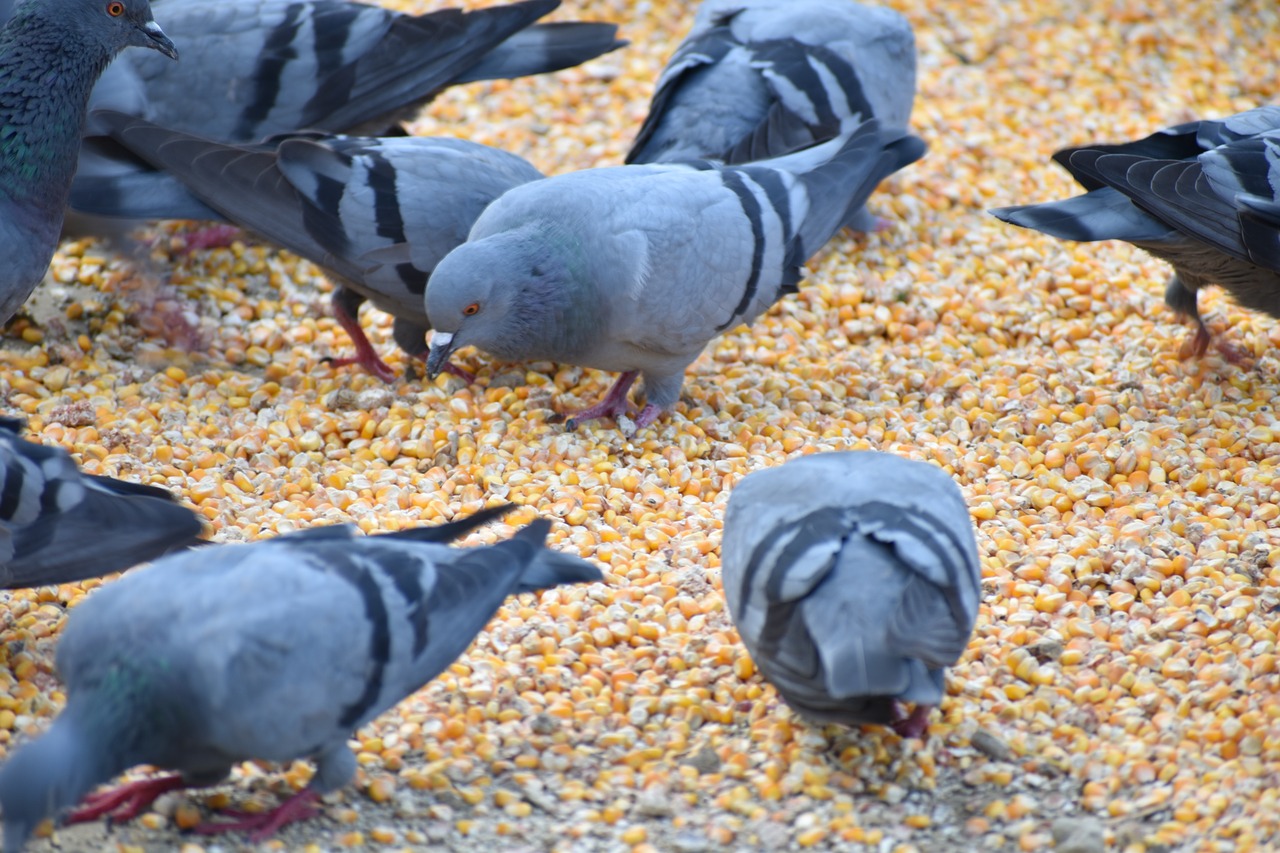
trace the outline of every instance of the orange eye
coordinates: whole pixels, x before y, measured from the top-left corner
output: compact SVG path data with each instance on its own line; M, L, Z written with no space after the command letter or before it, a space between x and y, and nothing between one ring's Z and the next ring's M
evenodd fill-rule
M473 302L464 308L463 313L468 316L476 314L480 309L479 303L475 303Z
M108 14L113 17L118 17L124 14L125 10L125 5L117 0L114 0L108 4L106 8Z

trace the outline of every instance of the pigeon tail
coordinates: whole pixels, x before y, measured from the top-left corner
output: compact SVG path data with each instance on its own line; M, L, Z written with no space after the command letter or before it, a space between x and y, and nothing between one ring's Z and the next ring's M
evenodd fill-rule
M551 526L550 520L537 519L517 533L510 541L526 543L538 549L521 576L513 592L534 592L560 585L602 581L604 576L598 569L581 558L546 548L545 540Z
M489 80L506 79L552 72L572 67L628 45L628 41L616 38L617 28L614 24L587 22L559 22L535 25L515 34L492 50L478 63L454 79L454 84Z

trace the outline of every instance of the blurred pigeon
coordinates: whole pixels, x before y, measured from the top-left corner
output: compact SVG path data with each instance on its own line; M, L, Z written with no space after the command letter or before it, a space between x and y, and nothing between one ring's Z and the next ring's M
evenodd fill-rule
M426 283L439 260L464 241L474 221L489 203L512 187L541 178L541 173L518 156L472 142L446 138L406 137L371 139L302 134L250 147L223 144L163 128L117 113L101 112L96 116L121 142L149 162L174 174L205 202L231 220L322 266L337 285L333 298L335 314L358 348L356 358L332 360L334 364L358 363L388 382L395 377L364 336L355 313L366 299L396 318L393 332L397 343L411 356L426 357L425 333L430 327L423 300Z
M173 129L224 142L246 143L305 129L376 136L401 133L398 124L450 85L549 72L575 65L622 46L613 24L576 22L533 24L558 6L560 0L530 0L474 10L446 9L415 16L344 0L160 0L167 29L183 52L184 62L174 68L125 56L107 70L90 103L90 134L106 134L107 128L93 120L94 109L118 110ZM138 219L182 218L219 219L219 215L191 196L175 178L157 172L106 138L89 136L72 193L72 207L82 213Z
M90 90L110 61L127 46L149 47L174 60L178 56L173 44L153 20L147 0L24 0L0 33L0 222L0 324L9 320L20 308L44 276L57 245L80 142Z
M80 801L95 786L140 763L175 770L179 775L153 778L89 797L69 820L129 819L168 789L219 783L237 763L253 759L281 762L310 757L317 767L310 785L268 813L197 827L196 832L249 831L259 840L287 823L311 816L318 797L349 782L357 767L347 743L353 732L434 678L461 654L511 594L603 578L587 561L542 546L551 522L537 519L505 543L466 549L443 545L510 508L497 506L450 524L364 537L354 535L352 525L315 528L248 545L221 545L169 557L101 588L71 612L57 650L57 667L66 686L67 705L46 734L18 751L0 771L5 851L16 851L41 820Z
M1063 201L998 208L989 211L999 219L1061 238L1086 242L1114 239L1125 240L1172 264L1174 271L1165 290L1165 302L1177 313L1196 322L1196 334L1182 347L1182 357L1203 355L1212 338L1198 311L1197 298L1199 288L1217 283L1242 305L1280 319L1280 146L1280 107L1268 105L1219 120L1203 120L1175 126L1134 142L1065 149L1053 155L1088 192ZM1244 356L1228 343L1217 341L1217 348L1232 362Z
M707 157L735 164L778 156L833 137L874 116L887 128L906 129L917 88L915 39L909 22L895 10L840 0L708 0L701 5L689 34L676 50L658 82L649 113L628 156L627 163L669 162ZM860 207L847 224L858 230L871 230L877 220Z
M19 419L0 417L0 588L18 588L67 583L116 572L153 559L172 550L196 544L204 526L195 513L177 503L164 489L81 473L66 451L20 439L25 424Z
M872 119L845 136L783 157L734 168L707 161L602 168L548 178L512 189L484 211L464 244L442 259L428 284L425 302L434 327L427 372L434 377L456 348L472 344L504 360L558 360L623 373L602 402L574 416L581 421L626 411L628 388L643 373L647 400L635 423L639 429L677 402L686 368L714 336L753 320L786 293L796 292L804 263L831 237L850 210L860 207L882 178L923 155L924 142L902 130L884 130Z
M944 669L958 661L972 634L979 606L981 573L970 514L954 480L934 465L872 451L813 454L745 477L732 491L723 524L722 581L727 604L743 641L762 674L799 715L819 723L882 723L911 738L924 735L930 709L939 703L944 691ZM909 716L900 703L916 703Z

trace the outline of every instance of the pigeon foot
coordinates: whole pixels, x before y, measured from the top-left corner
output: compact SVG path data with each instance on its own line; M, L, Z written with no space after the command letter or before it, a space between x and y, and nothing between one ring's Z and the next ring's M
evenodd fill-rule
M81 806L68 814L66 823L71 824L91 821L107 815L112 822L122 822L130 820L139 814L160 796L169 791L183 788L187 786L181 776L175 774L139 781L86 797Z
M1196 331L1180 346L1178 355L1181 360L1187 360L1191 358L1200 358L1206 353L1211 343L1223 358L1230 364L1239 366L1250 362L1252 354L1224 340L1220 337L1215 338L1203 324L1199 324Z
M291 796L275 809L259 814L251 814L243 812L223 812L237 819L226 822L207 822L194 827L191 831L203 835L212 835L230 832L248 832L251 841L257 843L269 838L285 825L314 817L319 811L315 804L319 799L319 795L309 787Z
M638 375L638 371L628 371L621 374L606 395L596 404L586 409L568 415L566 422L568 429L575 430L578 423L605 417L618 418L627 413L631 405L627 398L627 394Z
M238 239L242 238L243 232L239 227L228 224L216 224L202 227L183 236L186 251L188 252L218 248L228 248Z
M895 702L894 707L897 718L890 724L891 728L901 736L907 738L924 738L927 732L929 717L934 706L926 704L919 704L907 715L900 704Z

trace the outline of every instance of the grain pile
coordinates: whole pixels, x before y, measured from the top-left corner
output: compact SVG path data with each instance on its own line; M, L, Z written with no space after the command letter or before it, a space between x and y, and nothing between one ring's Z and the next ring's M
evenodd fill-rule
M426 523L506 498L529 507L470 541L497 541L535 513L559 519L552 542L604 564L610 583L513 600L450 672L358 734L362 783L332 797L324 818L288 828L272 846L289 849L398 848L678 851L800 848L893 850L1052 849L1173 850L1273 850L1280 839L1280 545L1277 477L1280 326L1213 295L1200 303L1211 327L1254 356L1252 366L1176 358L1186 333L1160 301L1168 268L1124 244L1076 246L998 224L983 208L1075 193L1047 156L1062 145L1132 138L1196 116L1227 114L1274 100L1280 78L1268 50L1280 41L1280 14L1263 2L894 2L917 27L922 84L913 126L932 146L926 159L889 180L869 207L895 224L880 234L838 237L812 264L807 285L754 325L715 341L691 371L677 413L629 440L605 421L568 434L549 405L585 406L605 391L610 375L548 364L506 365L466 352L458 361L481 376L477 385L413 378L391 385L321 360L351 347L327 309L329 287L311 266L247 239L231 249L182 254L180 230L162 230L146 271L88 243L64 244L33 322L17 321L0 353L5 410L29 417L32 437L72 449L85 469L171 487L207 517L218 540L248 540L318 523L354 520L368 532ZM781 707L737 642L719 591L719 525L729 490L744 474L801 452L873 447L943 465L961 483L978 529L986 596L977 631L924 745L875 728L850 731L806 725ZM662 64L689 24L685 3L567 2L557 16L617 20L632 47L552 78L478 86L444 95L414 127L415 133L453 133L513 150L550 173L621 161ZM0 745L43 727L63 702L50 671L60 620L92 584L7 593L0 644ZM175 834L211 805L265 808L308 778L305 764L282 772L246 764L228 787L164 799L156 811L109 837L129 849L201 849ZM369 312L365 328L398 372L415 370L391 344L388 318ZM102 849L103 826L58 831L60 851Z

